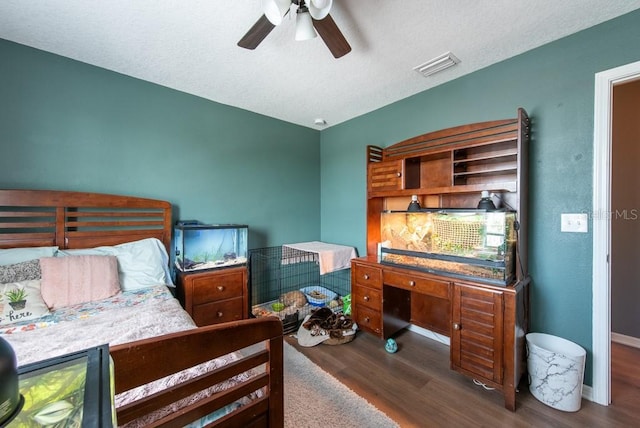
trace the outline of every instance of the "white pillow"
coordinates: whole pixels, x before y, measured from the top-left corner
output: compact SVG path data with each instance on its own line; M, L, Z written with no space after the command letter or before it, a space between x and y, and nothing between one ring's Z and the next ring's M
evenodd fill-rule
M49 310L41 296L40 287L40 280L30 280L3 284L0 284L0 325L3 326L14 323L39 318L49 313ZM10 296L17 298L17 293L21 291L23 295L20 301L14 301Z
M0 249L0 265L7 265L19 263L44 257L52 257L58 249L57 245L49 247L26 247L20 248Z
M155 238L148 238L142 240L111 246L107 246L85 249L59 250L55 256L88 255L112 255L117 257L120 283L123 292L162 284L173 286L168 264L168 256L165 248L161 241Z

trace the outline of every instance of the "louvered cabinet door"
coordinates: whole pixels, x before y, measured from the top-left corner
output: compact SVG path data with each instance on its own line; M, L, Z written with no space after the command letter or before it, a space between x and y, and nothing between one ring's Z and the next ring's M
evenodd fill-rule
M453 369L495 387L501 387L503 380L503 330L504 294L498 290L457 283L454 286L452 305L451 354L451 363Z
M374 162L368 164L368 194L374 194L400 190L403 188L403 164L402 160L396 160L392 161Z

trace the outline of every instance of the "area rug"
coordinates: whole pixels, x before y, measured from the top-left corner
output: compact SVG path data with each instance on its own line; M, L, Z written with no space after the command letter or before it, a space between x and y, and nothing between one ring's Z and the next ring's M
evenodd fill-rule
M360 427L375 428L398 427L398 425L387 416L325 371L315 364L289 344L284 341L284 395L285 427L295 428L310 427Z

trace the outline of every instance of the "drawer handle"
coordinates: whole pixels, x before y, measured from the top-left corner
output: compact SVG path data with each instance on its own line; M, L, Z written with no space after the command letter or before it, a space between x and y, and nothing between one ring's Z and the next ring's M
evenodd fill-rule
M367 324L368 323L370 322L370 318L369 317L365 317L364 320Z
M369 302L370 299L369 296L364 296L363 299L365 302Z
M216 287L218 291L222 292L223 290L224 292L225 287L220 285Z
M458 323L454 323L453 325L453 329L456 330L461 330L461 325Z
M413 286L417 285L414 283L416 282L412 280L410 281L409 282L409 286L413 287Z
M219 311L217 313L217 317L220 318L224 317L223 316L223 312Z
M402 173L400 172L398 172L396 173L397 177L401 177L402 175Z
M363 276L365 280L369 280L370 278L368 274L364 274Z

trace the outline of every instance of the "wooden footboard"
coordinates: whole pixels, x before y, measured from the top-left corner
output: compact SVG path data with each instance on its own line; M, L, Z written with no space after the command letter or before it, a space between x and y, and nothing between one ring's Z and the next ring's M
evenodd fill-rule
M209 387L252 369L257 369L258 374L229 388L198 401L164 417L151 426L182 426L214 412L259 389L264 391L263 396L252 401L215 421L211 426L282 427L284 423L283 394L283 334L281 321L276 316L220 324L114 346L110 348L115 370L115 394L121 393L207 361L259 343L265 343L264 348L229 364L154 394L117 408L118 425L123 424L155 411Z

